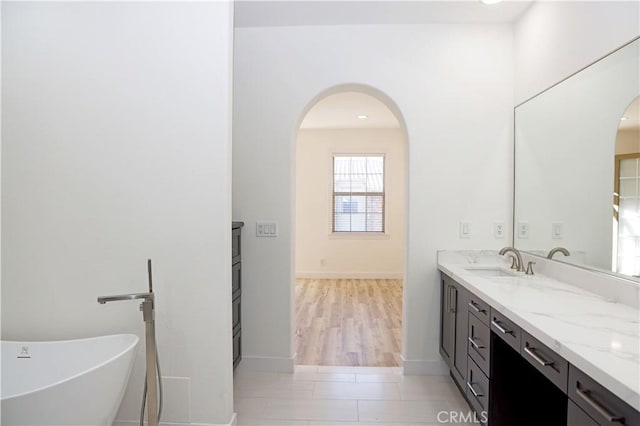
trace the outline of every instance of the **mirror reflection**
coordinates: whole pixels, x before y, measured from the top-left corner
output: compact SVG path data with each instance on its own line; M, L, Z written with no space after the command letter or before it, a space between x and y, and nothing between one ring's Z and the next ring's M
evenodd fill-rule
M615 152L613 214L613 254L612 263L614 272L637 277L640 275L640 132L640 112L639 108L640 96L636 98L622 116L616 137Z
M640 151L638 97L640 93L640 43L637 39L604 58L517 107L515 113L514 246L523 251L599 270L631 276L640 275Z

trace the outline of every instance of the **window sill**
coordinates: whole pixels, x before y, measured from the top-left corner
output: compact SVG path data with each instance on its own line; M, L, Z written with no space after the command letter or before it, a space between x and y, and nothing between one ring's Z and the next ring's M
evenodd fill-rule
M371 232L335 232L329 234L329 239L346 240L382 240L389 239L390 235L384 232L375 233Z

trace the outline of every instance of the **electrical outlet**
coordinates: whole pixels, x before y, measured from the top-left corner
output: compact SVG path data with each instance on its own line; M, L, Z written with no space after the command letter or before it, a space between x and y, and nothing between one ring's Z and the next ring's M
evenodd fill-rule
M471 226L470 222L465 221L461 221L460 224L460 238L471 238Z
M518 238L521 239L528 239L529 235L529 223L527 222L518 222Z
M256 221L256 237L278 237L278 229L277 222L267 221Z
M494 238L497 239L504 239L505 237L505 227L504 222L494 222Z

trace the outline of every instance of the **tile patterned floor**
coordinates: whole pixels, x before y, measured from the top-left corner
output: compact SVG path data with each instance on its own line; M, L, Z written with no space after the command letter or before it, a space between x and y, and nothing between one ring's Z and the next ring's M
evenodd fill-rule
M474 424L455 422L450 412L467 414L470 409L449 376L403 376L399 367L353 367L297 366L294 374L248 372L240 365L234 374L234 409L237 414L237 426L385 426L416 425L431 426L451 424L466 426Z

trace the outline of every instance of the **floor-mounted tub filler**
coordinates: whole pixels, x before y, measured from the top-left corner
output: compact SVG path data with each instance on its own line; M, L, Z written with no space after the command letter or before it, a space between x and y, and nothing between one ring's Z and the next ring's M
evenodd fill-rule
M162 413L163 397L161 375L156 342L155 329L155 316L154 299L152 276L152 264L150 258L147 262L148 276L148 292L106 296L98 297L97 301L101 304L118 301L142 300L140 306L140 310L143 314L143 320L145 324L145 353L146 365L145 384L143 392L141 409L140 414L140 426L144 426L145 406L147 411L148 426L158 426Z
M1 425L111 425L122 400L132 367L139 338L131 333L65 341L31 342L1 341Z

